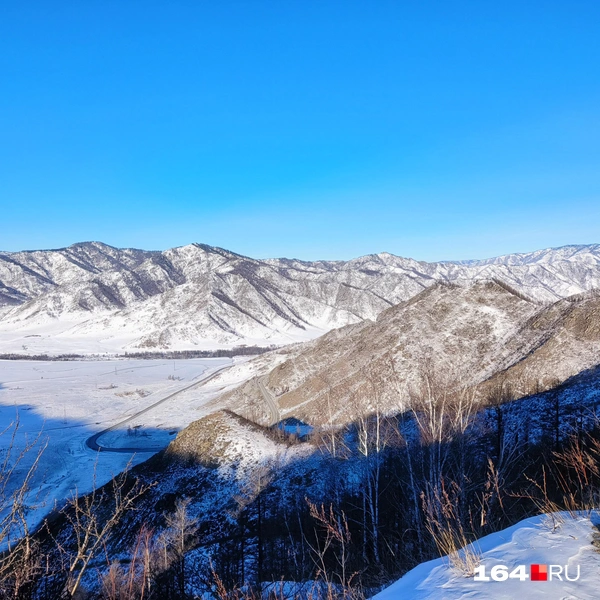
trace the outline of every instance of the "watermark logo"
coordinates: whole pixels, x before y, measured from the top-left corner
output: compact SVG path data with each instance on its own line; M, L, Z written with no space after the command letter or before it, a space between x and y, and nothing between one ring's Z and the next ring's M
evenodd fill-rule
M530 567L530 573L531 581L548 581L548 565L532 564Z
M580 565L563 565L532 564L528 565L518 565L511 570L505 565L495 565L487 572L485 565L478 566L474 571L474 581L485 582L493 581L500 582L509 580L530 581L551 581L556 580L565 581L578 581L580 577Z

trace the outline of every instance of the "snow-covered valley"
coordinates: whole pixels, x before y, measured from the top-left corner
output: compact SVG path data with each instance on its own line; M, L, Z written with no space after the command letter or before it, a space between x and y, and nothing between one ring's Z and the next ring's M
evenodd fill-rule
M529 563L552 563L546 551L561 545L571 558L577 554L573 539L588 536L591 526L579 520L550 537L527 521L502 533L497 531L548 506L590 506L600 484L600 442L596 443L600 396L600 247L577 246L464 263L423 263L382 253L344 262L249 259L221 249L196 244L160 253L117 249L93 242L55 251L0 255L0 353L12 360L0 360L0 455L10 475L3 497L8 499L43 449L19 510L28 526L40 524L51 511L51 535L39 538L57 562L72 552L70 497L125 480L112 478L127 470L128 487L143 490L101 543L123 570L133 563L131 547L145 530L149 545L163 553L162 566L153 563L153 584L164 590L179 577L190 594L204 595L216 584L205 578L212 568L232 593L245 598L285 578L290 599L307 593L362 598L407 573L380 597L514 597L524 582L480 586L447 570L442 560L413 567L438 555L429 523L447 534L466 527L470 539L481 537L484 567L492 569L492 558L505 557L510 566L527 554ZM189 565L180 572L171 547L172 523L183 502L193 529L179 559ZM174 349L255 352L262 346L259 356L172 359ZM81 584L93 591L108 573L97 553ZM100 515L110 511L111 494L93 497ZM587 582L580 597L567 586L556 590L565 597L588 598ZM596 556L586 550L579 556L590 573ZM23 522L5 529L17 536L23 533ZM145 359L123 353L157 352ZM11 503L3 502L4 515L10 515ZM60 568L51 577L63 581Z
M30 444L35 444L19 464L19 472L25 473L41 449L42 455L34 476L29 497L31 522L37 522L54 507L74 492L87 493L95 486L102 485L129 466L138 464L160 449L166 447L179 431L214 409L206 406L225 388L238 384L240 380L228 379L224 373L218 384L208 380L211 376L237 365L237 376L242 378L252 373L243 367L245 359L214 359L168 360L0 361L0 422L4 431L0 438L0 456L12 455L9 462L14 463L20 452ZM85 443L91 436L116 425L115 429L102 435L97 441L105 450L97 453ZM139 416L134 416L164 398L168 399ZM124 448L135 448L129 452L114 452L107 450Z

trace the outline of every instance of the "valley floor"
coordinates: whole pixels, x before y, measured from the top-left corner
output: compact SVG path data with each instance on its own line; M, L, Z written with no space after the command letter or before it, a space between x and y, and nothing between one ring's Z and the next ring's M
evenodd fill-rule
M179 430L211 411L206 405L223 390L223 382L208 381L213 374L232 365L242 363L246 359L214 358L170 361L164 360L50 361L0 361L0 433L0 459L4 459L10 450L9 464L15 464L18 454L29 444L34 446L18 464L15 481L19 481L34 460L38 450L43 450L42 458L36 470L29 499L31 522L38 522L56 503L61 504L75 489L80 493L88 493L94 485L102 485L127 467L145 461L156 448L165 448ZM137 448L136 452L95 452L85 444L91 435L118 424L164 398L168 399L100 437L97 443L106 448ZM244 368L237 370L244 376Z

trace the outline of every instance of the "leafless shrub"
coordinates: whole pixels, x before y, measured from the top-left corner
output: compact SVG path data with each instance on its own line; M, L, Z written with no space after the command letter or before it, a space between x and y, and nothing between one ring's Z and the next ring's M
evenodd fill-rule
M600 441L588 436L586 446L578 436L574 436L564 450L553 453L558 464L566 469L567 476L558 470L557 476L559 487L562 493L565 508L570 511L580 510L589 511L598 507L600 491L597 486L600 478Z
M27 512L34 507L30 504L31 484L46 446L40 443L40 434L19 449L17 442L19 424L18 419L0 432L0 436L10 436L0 464L0 547L4 547L4 551L0 554L0 594L18 599L30 583L34 581L41 571L41 559L38 543L32 537L27 519ZM25 465L33 454L33 459L29 466Z
M534 505L539 513L546 515L543 523L553 531L560 527L567 515L574 517L581 511L590 512L599 506L600 492L598 485L600 478L600 441L590 436L584 441L578 436L573 436L564 450L552 453L554 460L551 465L552 485L548 483L547 467L542 467L542 475L539 481L525 475L530 485L528 490L514 495L528 500Z
M466 577L472 576L476 567L480 564L481 554L470 542L462 520L457 510L457 498L460 494L460 488L453 482L448 490L444 484L440 490L432 488L429 494L422 493L421 497L423 504L423 509L426 516L426 528L431 535L441 556L447 556L450 565L453 570Z
M548 491L548 486L546 468L542 466L542 477L541 481L537 481L526 475L525 478L531 485L531 489L525 492L518 494L519 497L524 498L533 503L539 513L546 515L542 523L549 529L554 532L564 523L564 518L561 512L563 508L560 504L552 500ZM570 509L575 510L575 506Z
M146 492L151 486L129 478L129 468L113 479L110 485L97 490L95 484L92 493L79 497L76 489L61 512L68 524L69 540L65 543L56 542L59 549L66 558L68 565L68 577L65 590L72 598L78 592L83 577L91 561L104 547L110 535L127 512L134 509L136 500Z
M327 510L324 505L318 506L307 499L310 514L318 526L321 533L315 530L315 543L307 542L313 556L313 561L317 570L315 585L311 591L312 595L319 589L320 596L309 596L309 597L329 599L342 598L352 600L357 600L363 596L360 590L355 583L357 572L349 572L349 557L351 537L347 519L345 513L336 514L331 504ZM338 568L336 575L331 574L327 564L327 557L332 550Z
M115 395L119 397L125 397L136 396L136 395L141 398L148 396L151 392L148 391L140 388L136 388L138 389L120 392L119 393L115 392Z
M107 571L99 572L100 589L103 600L144 600L149 597L152 588L153 566L153 530L143 525L137 535L130 553L130 558L126 564L121 564L117 561L112 562Z

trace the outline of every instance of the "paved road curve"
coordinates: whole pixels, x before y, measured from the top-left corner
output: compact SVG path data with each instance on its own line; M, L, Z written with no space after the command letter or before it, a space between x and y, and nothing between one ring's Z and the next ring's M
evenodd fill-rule
M259 389L262 394L271 414L272 425L278 423L281 419L280 415L280 411L275 399L274 395L268 390L264 384L264 380L266 379L266 376L257 379L257 384Z
M231 368L232 365L228 365L219 369L207 378L176 391L122 421L91 436L85 442L87 447L95 451L99 451L121 453L154 453L163 449L165 445L158 447L124 447L114 448L106 446L101 446L98 442L99 438L105 434L115 429L119 428L143 414L148 412L161 404L186 391L195 387L201 387L213 379L223 370Z

